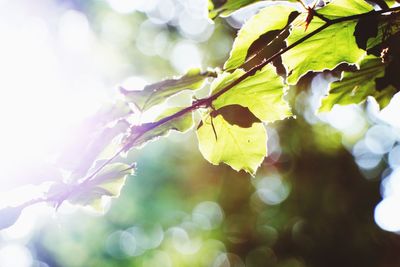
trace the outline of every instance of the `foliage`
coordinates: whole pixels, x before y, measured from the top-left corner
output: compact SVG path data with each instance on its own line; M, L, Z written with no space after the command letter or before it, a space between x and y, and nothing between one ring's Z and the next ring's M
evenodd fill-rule
M205 159L214 164L225 163L238 171L243 170L254 175L267 154L267 134L265 126L270 123L292 117L288 96L289 86L296 87L303 81L308 73L337 72L344 70L340 80L331 83L329 93L322 102L321 111L328 111L336 104L345 105L364 102L368 96L374 97L383 108L400 88L395 71L399 64L398 38L400 34L399 7L391 7L393 1L385 1L387 9L374 10L372 5L362 0L334 0L319 6L307 7L287 1L271 2L243 25L234 42L229 58L222 69L216 68L203 71L195 69L182 76L169 79L134 90L121 89L124 100L107 111L103 111L91 121L91 127L87 128L88 143L82 144L81 160L73 160L63 167L72 174L63 181L55 183L46 197L34 200L21 207L4 209L0 212L10 219L1 227L6 227L13 223L23 207L43 201L53 203L58 206L67 201L74 204L96 207L103 196L113 197L118 196L127 176L131 174L131 167L122 163L121 154L135 148L141 148L149 141L166 135L171 131L186 132L196 124L199 148ZM211 0L209 6L211 18L220 13L225 16L255 1L232 1L221 4ZM192 103L184 107L168 107L163 105L167 99L184 91L192 92ZM163 109L163 114L153 121L140 121L141 116L155 107ZM196 99L193 94L204 88L210 91L205 98ZM250 52L264 38L269 39L258 51ZM115 148L111 156L105 157L103 151ZM262 56L266 50L268 56Z

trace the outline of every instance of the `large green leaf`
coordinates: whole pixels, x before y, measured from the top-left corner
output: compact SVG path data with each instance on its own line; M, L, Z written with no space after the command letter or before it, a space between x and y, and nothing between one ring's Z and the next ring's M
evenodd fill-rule
M291 110L289 105L284 99L287 88L284 84L282 78L276 73L275 69L272 65L268 65L252 76L249 77L220 96L213 102L214 107L217 109L227 105L237 104L247 108L258 118L264 122L271 122L284 119L291 116ZM237 78L244 74L243 70L238 69L232 74L225 73L215 80L212 85L213 93L217 92Z
M338 81L331 83L328 96L323 99L322 104L319 111L321 112L330 111L335 104L343 105L356 104L365 101L368 96L373 96L378 102L383 109L390 101L392 97L396 92L395 88L391 86L388 87L383 90L376 90L376 82L377 78L384 77L386 64L381 63L381 59L374 56L368 56L360 63L360 69L354 72L344 72L343 76L340 81Z
M130 166L126 164L120 163L114 163L106 166L96 175L92 179L73 188L67 198L70 203L85 206L89 206L97 211L102 212L104 208L103 201L102 201L104 197L109 197L113 198L118 197L125 183L127 176L133 174L134 169Z
M302 76L311 71L315 71L332 70L341 63L356 64L364 57L365 51L359 48L355 40L354 33L357 22L357 20L353 21L347 21L340 23L336 23L321 31L291 49L282 55L283 64L286 68L288 75L287 80L289 84L295 84ZM331 20L352 15L366 13L374 9L363 0L334 0L316 12ZM315 16L305 31L305 23L307 14L302 14L292 23L293 27L286 43L290 45L324 25L326 22Z
M200 151L206 160L215 165L217 165L223 162L227 164L237 171L244 170L253 175L264 159L267 153L267 134L263 125L261 122L252 122L249 127L241 127L235 124L230 124L218 111L213 114L209 114L204 117L197 130L197 138L199 142L199 147Z
M239 31L232 48L229 59L225 62L224 67L227 70L235 69L241 66L245 62L248 50L253 43L255 41L262 35L272 31L283 29L288 23L289 15L296 9L290 6L280 5L275 5L273 6L268 6L264 8L257 14L247 21Z
M206 160L215 165L222 163L226 163L235 170L244 170L250 174L254 174L266 155L267 151L266 147L267 137L265 128L261 122L254 122L248 125L250 127L241 127L236 124L229 123L223 116L223 114L219 114L217 109L217 111L205 116L202 121L197 130L197 136L199 144L199 149ZM249 109L243 108L242 113L250 113Z
M167 79L160 82L145 86L142 90L136 90L130 91L121 88L121 92L125 97L128 102L134 103L139 110L143 112L156 105L164 103L168 98L184 90L195 90L200 88L207 77L216 75L212 71L201 72L200 69L192 69L187 72L187 74L181 77L172 79Z
M246 72L242 69L237 69L232 73L228 72L224 72L220 73L216 79L214 79L210 86L210 89L213 94L217 93L218 92L228 85L233 82L245 73Z
M192 112L188 112L181 116L172 119L162 124L158 124L159 121L165 118L178 112L184 108L181 107L168 108L162 115L157 118L156 122L152 123L146 123L132 128L132 134L130 138L133 140L132 146L137 147L142 146L148 142L159 138L168 135L171 130L182 132L186 132L188 130L193 127L193 116ZM153 126L158 125L155 127Z

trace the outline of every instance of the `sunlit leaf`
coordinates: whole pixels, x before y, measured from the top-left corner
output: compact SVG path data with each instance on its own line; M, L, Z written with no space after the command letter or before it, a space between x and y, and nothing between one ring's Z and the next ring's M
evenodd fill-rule
M111 140L117 135L125 132L129 125L124 119L132 113L132 112L126 103L121 101L112 104L106 105L98 112L94 116L89 118L84 121L72 132L69 135L70 140L65 141L65 148L62 152L57 161L58 166L74 174L75 177L81 178L92 165L97 157L108 145Z
M232 13L239 9L255 3L260 1L262 0L228 0L224 1L216 0L209 0L209 16L210 18L214 18L219 15L222 17L226 17L230 15ZM282 2L296 2L296 0L287 0L285 1L279 1ZM278 0L266 0L272 2Z
M271 122L284 119L291 115L291 110L289 105L284 99L287 88L284 84L282 79L276 72L275 68L271 65L267 65L262 69L252 76L249 77L220 96L213 103L214 107L217 109L227 105L237 104L247 108L258 118L264 122ZM213 82L212 87L214 93L244 74L243 70L238 69L232 74L225 73Z
M183 109L182 107L174 107L166 110L163 114L158 117L154 123L146 123L142 125L132 128L132 135L130 138L135 140L131 145L136 147L141 146L150 141L152 141L164 136L168 135L171 130L182 132L186 132L188 130L193 127L193 116L192 112L188 112L181 116L172 119L167 122L158 125L158 121L159 121L169 116L174 114ZM156 123L157 127L153 127Z
M130 91L121 88L121 92L125 97L127 102L133 103L141 111L145 111L154 106L160 104L164 103L168 98L184 90L194 90L198 89L202 86L204 82L207 77L214 76L214 73L209 71L203 72L199 69L191 69L183 76L178 78L168 79L152 84L145 86L142 90L139 87L138 90Z
M110 164L104 167L100 172L87 182L85 182L74 188L71 193L68 197L68 201L73 204L76 204L84 206L89 206L97 211L102 212L104 208L102 199L105 197L111 197L113 198L118 197L125 183L126 179L128 175L132 175L134 170L130 165L119 163L113 163L115 164Z
M392 97L396 92L394 87L390 86L382 90L376 90L376 82L378 78L384 76L386 64L382 63L380 58L376 58L375 56L368 56L360 63L360 69L354 72L344 72L343 76L340 81L333 82L330 86L329 95L323 99L321 107L319 111L322 112L331 110L335 104L343 105L356 104L360 103L366 100L368 96L373 96L380 105L381 108L385 107L390 101Z
M93 136L91 140L87 144L87 146L81 148L81 152L74 156L79 159L79 163L75 169L74 168L71 174L74 179L79 179L85 176L90 167L94 164L96 160L105 159L110 152L106 153L106 151L110 146L114 138L126 132L129 127L129 123L123 120L121 120L111 127L107 127Z
M358 64L365 54L364 50L360 49L357 45L354 35L357 20L352 21L347 21L340 23L336 23L323 30L317 34L302 42L282 55L283 63L289 75L287 79L289 84L295 84L302 76L311 71L315 71L332 70L341 63ZM374 9L363 0L334 0L324 7L316 11L320 14L331 20L352 15L366 13ZM326 22L319 18L314 17L306 30L304 25L308 14L304 13L299 16L293 23L293 28L287 40L287 44L290 45L324 25Z
M288 22L289 16L295 10L293 7L281 5L276 5L272 6L268 6L264 8L257 14L247 21L239 31L232 48L229 59L225 62L224 67L227 71L241 66L245 61L249 49L253 42L257 40L260 36L270 32L283 29Z
M199 144L199 149L206 160L215 165L225 163L230 166L235 170L244 170L250 174L254 174L266 155L267 152L266 145L267 138L266 131L262 123L257 121L250 124L250 127L241 127L229 123L217 110L212 114L206 115L203 119L197 130L197 136ZM248 119L247 113L251 112L244 107L242 111Z
M223 16L227 16L231 13L247 5L260 1L261 0L231 0L223 1L213 0L209 0L209 15L212 19L213 18L219 15Z
M388 7L391 7L395 4L399 2L400 2L399 0L384 0L384 1ZM383 8L383 5L381 5L381 8ZM379 2L378 0L377 2Z

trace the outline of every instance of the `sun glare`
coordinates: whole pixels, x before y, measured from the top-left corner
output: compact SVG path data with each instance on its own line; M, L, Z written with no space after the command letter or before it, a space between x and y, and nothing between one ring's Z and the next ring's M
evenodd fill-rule
M95 62L89 62L94 57L92 49L95 45L89 24L84 14L74 11L63 10L61 14L50 14L49 1L35 1L35 4L25 0L16 1L0 1L0 59L0 70L2 74L0 81L0 120L1 124L0 141L0 191L4 191L19 185L30 183L31 175L35 175L38 169L52 161L57 149L62 143L70 127L97 110L106 97L105 87L101 81L91 69ZM59 23L53 23L56 18Z

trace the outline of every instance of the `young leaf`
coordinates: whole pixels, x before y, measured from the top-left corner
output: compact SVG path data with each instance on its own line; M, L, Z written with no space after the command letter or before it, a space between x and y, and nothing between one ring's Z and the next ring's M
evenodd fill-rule
M355 64L356 66L366 53L357 46L354 33L357 21L347 21L331 25L291 49L282 55L282 60L288 74L287 82L294 85L302 76L311 71L316 71L331 70L342 63ZM363 0L334 0L322 8L316 11L321 15L331 20L343 17L370 12L373 8ZM308 14L302 14L292 23L293 27L286 44L290 45L319 28L323 26L326 22L314 16L306 31L304 23Z
M106 127L101 131L97 133L92 135L92 140L89 141L86 146L81 147L80 153L76 154L75 157L79 162L76 167L72 170L71 177L74 179L79 179L85 176L90 167L93 165L96 160L103 159L107 157L100 157L103 153L110 145L115 137L121 135L127 131L129 127L129 123L125 120L121 120L116 123L113 127Z
M23 206L19 206L15 207L8 207L1 209L0 210L0 230L7 228L13 225L17 220L22 212Z
M85 206L89 206L93 209L101 213L104 209L102 198L105 197L109 197L113 198L118 197L125 183L126 179L128 175L132 175L134 170L133 167L126 164L120 163L114 163L106 166L97 174L90 180L86 182L80 184L73 189L67 198L70 203Z
M221 3L221 1L215 0L209 0L209 16L210 18L214 18L220 14L223 16L227 16L231 13L247 5L248 5L261 0L231 0L223 1L223 4L219 4Z
M229 90L220 96L213 102L213 106L217 109L227 105L237 104L247 108L258 118L262 121L267 123L286 118L291 116L291 110L289 104L284 100L284 96L288 88L284 85L283 80L276 72L275 68L271 65L266 65L265 67ZM217 79L212 84L213 93L217 92L232 81L236 79L244 73L244 71L239 69L231 74L223 74Z
M158 123L162 119L174 114L182 109L182 107L175 107L166 110L163 114L159 116L156 122L152 123L148 123L138 126L132 128L132 134L130 137L131 141L133 139L132 147L137 147L142 146L148 142L156 139L160 137L168 135L171 130L175 130L181 132L185 132L193 127L193 116L192 112L188 112L181 116L159 125L150 130L147 129Z
M322 105L319 110L321 112L330 111L335 104L344 105L363 103L369 95L375 97L381 108L385 107L390 101L392 97L396 92L395 88L391 86L388 87L383 90L376 90L376 80L380 77L384 76L386 64L382 63L380 58L373 56L368 56L360 63L360 69L354 72L344 72L341 80L331 83L328 96L323 99Z
M391 7L395 4L400 2L399 0L384 0L384 1L388 7ZM380 6L383 10L384 5L380 5Z
M124 102L120 101L104 107L92 117L84 121L69 134L70 140L65 141L65 147L57 160L57 165L62 168L76 174L76 176L83 176L93 163L100 152L106 147L113 137L126 131L128 125L124 118L130 115L132 112L128 105ZM111 127L107 127L111 124L115 124Z
M260 0L228 0L224 1L216 0L209 0L209 16L210 18L214 18L219 15L222 17L226 17L230 15L232 13L241 8L252 4L258 2L262 1ZM298 0L287 0L285 1L279 1L282 2L295 2ZM277 0L266 0L272 2Z
M239 31L232 48L229 59L224 63L224 69L229 70L235 69L241 66L245 61L250 46L262 35L272 31L283 29L288 22L289 16L296 9L290 6L278 5L268 6L264 8L257 14L247 21Z
M230 166L236 171L243 170L251 174L254 174L266 155L267 151L266 146L267 138L266 131L262 123L258 121L251 123L249 127L240 127L235 124L231 124L216 110L213 114L205 115L197 130L197 135L200 151L206 160L215 165L217 165L223 162ZM246 118L250 118L247 113L251 112L247 109L242 107L242 112Z
M161 104L167 100L170 97L184 90L195 90L200 88L203 84L206 78L216 75L214 73L209 71L205 72L201 72L200 69L191 69L184 76L177 78L164 80L144 87L143 90L139 90L129 91L122 88L120 89L121 93L126 97L127 102L133 102L138 109L143 112L156 105Z

